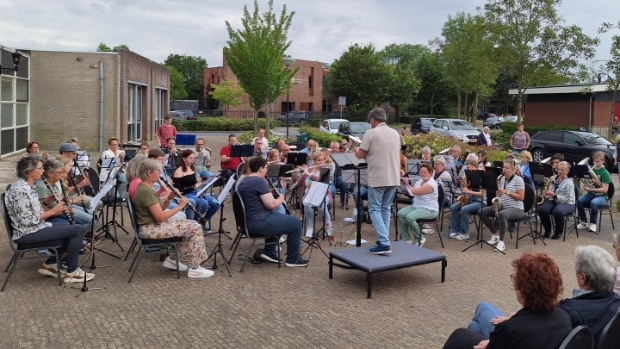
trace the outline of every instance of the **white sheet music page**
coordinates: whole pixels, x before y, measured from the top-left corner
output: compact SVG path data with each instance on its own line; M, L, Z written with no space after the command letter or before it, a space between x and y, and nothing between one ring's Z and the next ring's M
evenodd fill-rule
M317 207L321 205L327 193L329 186L327 183L317 182L313 182L303 200L304 204L308 203L313 206Z
M218 197L218 201L220 204L221 205L223 203L231 189L235 181L234 176L231 176L228 180L225 187L223 189Z
M218 177L216 176L212 176L202 187L198 193L197 192L196 196L199 197L204 194L204 192L210 188L218 179Z

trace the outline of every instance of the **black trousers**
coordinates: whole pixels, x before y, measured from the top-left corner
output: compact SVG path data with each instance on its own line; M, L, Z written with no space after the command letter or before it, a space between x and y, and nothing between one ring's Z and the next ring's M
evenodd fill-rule
M552 200L545 200L538 208L538 213L540 217L545 234L550 233L551 231L551 215L553 215L555 223L555 234L562 234L564 229L564 216L574 211L575 205L567 204L558 204Z
M77 268L78 264L78 258L86 230L86 226L77 224L75 225L62 225L45 228L33 233L25 235L16 240L17 243L39 243L48 241L61 240L64 242L58 252L61 256L65 251L68 253L66 261L68 271L71 272Z
M479 334L464 328L459 328L454 331L450 336L444 345L442 349L471 349L478 344L483 340L488 339L483 336Z

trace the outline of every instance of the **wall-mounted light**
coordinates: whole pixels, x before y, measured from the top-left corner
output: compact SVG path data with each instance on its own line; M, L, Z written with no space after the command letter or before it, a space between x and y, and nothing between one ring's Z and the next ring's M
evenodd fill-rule
M2 68L1 64L0 67L0 71L3 70L10 72L10 73L7 74L12 74L13 71L17 72L19 66L21 55L18 51L14 51L16 52L12 53L13 63L14 67L12 68Z

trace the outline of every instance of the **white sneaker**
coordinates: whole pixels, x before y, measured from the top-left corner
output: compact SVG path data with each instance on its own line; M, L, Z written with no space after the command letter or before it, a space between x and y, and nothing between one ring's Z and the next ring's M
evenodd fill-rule
M306 230L306 235L304 236L308 237L312 237L314 234L314 228L312 227L308 227L307 225Z
M176 261L171 259L169 256L168 256L163 263L163 267L168 268L166 269L176 270ZM188 270L188 266L184 264L179 261L179 271L186 271Z
M213 276L214 272L201 266L200 266L196 269L191 269L191 268L187 270L188 274L187 273L188 278L208 278Z
M454 239L462 241L468 240L470 238L469 234L457 234L457 235Z
M504 251L505 249L505 245L503 241L498 241L496 246L495 250L500 251Z
M281 236L279 240L279 243L282 244L286 242L287 240L283 237L285 236Z
M450 233L449 238L454 239L461 234L456 233L452 232L454 233Z
M424 236L421 236L419 243L418 247L419 245L419 247L423 247L424 244L426 240Z
M587 229L585 230L589 229L589 225L585 222L581 222L577 224L577 228L580 229Z
M350 223L354 223L355 221L356 220L352 217L345 217L344 220L344 222Z
M333 227L331 225L329 226L326 225L325 229L328 236L333 236Z
M426 229L422 229L422 233L425 234L431 234L435 233L435 229L431 228L424 228Z
M597 231L597 227L596 224L591 223L589 226L589 231L591 232L595 232Z
M491 239L487 241L487 243L493 245L499 242L500 240L499 241L499 236L497 235L492 235Z
M85 277L87 282L88 281L92 280L95 276L95 274L89 273L84 272L81 268L77 268L74 272L70 273L65 273L64 278L64 283L83 283Z

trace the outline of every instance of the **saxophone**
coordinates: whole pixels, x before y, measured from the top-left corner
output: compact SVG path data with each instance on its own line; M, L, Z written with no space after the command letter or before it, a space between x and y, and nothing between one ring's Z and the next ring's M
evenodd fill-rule
M501 210L501 204L500 197L497 196L492 199L492 206L494 211L495 217L499 218L499 213ZM501 183L501 179L505 176L501 175L497 177L497 187L499 188Z
M543 203L545 199L544 192L548 191L550 188L551 183L555 180L557 175L554 175L548 178L545 178L545 185L543 190L543 194L537 196L536 204L539 205Z

